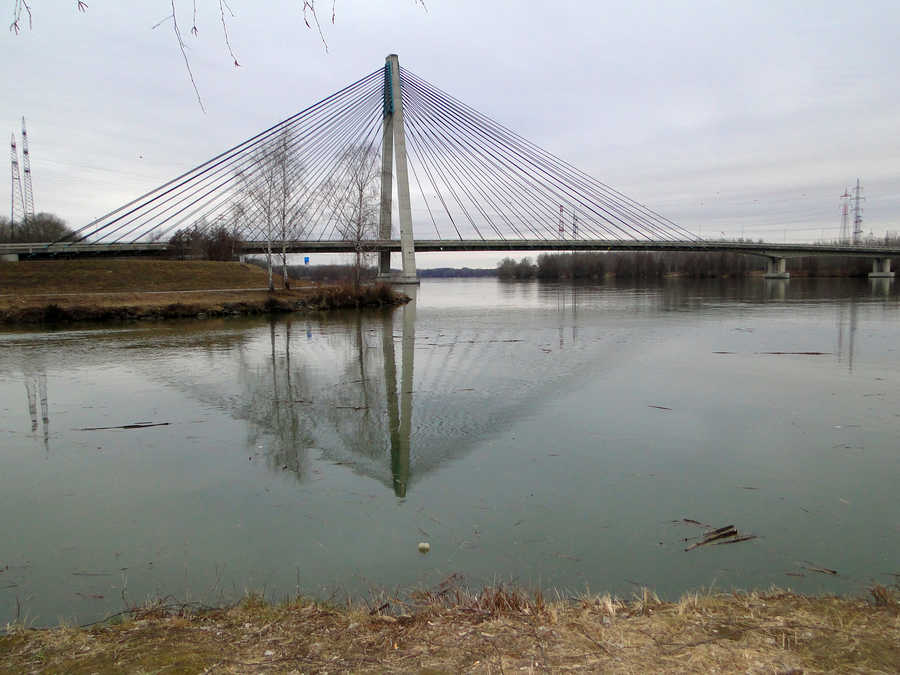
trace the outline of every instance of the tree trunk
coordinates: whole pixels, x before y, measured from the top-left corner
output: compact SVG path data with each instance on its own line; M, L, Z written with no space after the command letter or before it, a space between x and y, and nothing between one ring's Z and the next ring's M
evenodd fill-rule
M272 262L271 239L270 233L267 233L267 245L266 256L267 260L268 280L268 288L270 292L275 290L274 289L272 266Z

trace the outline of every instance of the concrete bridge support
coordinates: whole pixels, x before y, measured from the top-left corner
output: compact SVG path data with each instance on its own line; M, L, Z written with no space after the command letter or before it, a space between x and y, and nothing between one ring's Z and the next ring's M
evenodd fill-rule
M875 258L873 261L873 271L869 273L868 278L894 278L895 274L891 269L891 258Z
M392 178L394 163L396 168L397 189L402 263L402 272L399 278L390 277L390 252L379 253L379 278L395 283L408 284L417 284L408 173L399 64L398 56L393 54L386 57L384 95L382 163L381 206L379 229L379 238L391 239L392 193Z
M10 254L6 254L0 255L0 262L19 262L19 255L14 253Z
M786 258L780 257L772 257L768 259L767 270L764 275L764 278L769 279L790 279L790 274L786 270Z

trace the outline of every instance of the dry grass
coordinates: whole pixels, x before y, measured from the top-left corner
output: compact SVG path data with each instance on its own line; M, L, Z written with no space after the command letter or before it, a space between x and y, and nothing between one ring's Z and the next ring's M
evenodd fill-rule
M858 599L802 596L774 589L765 593L689 594L676 603L663 603L648 590L628 603L605 595L547 602L541 596L502 588L473 593L448 587L416 596L408 603L374 609L332 608L301 600L276 607L251 597L236 607L192 615L155 611L139 613L119 624L88 629L16 630L0 640L0 673L49 672L87 673L98 672L486 672L534 671L673 672L900 672L900 617L893 590L885 605Z
M290 291L280 290L270 293L264 290L267 285L267 273L257 266L226 262L152 260L61 260L0 264L0 323L21 324L192 317L238 315L294 311L300 309L332 309L344 307L396 305L403 299L385 285L365 286L356 291L346 286L320 286L294 281ZM276 288L282 284L280 277L276 277Z
M182 291L218 289L264 289L267 285L266 271L256 266L234 262L161 260L136 258L130 259L23 261L16 263L0 263L0 293L22 295L80 293L92 293Z

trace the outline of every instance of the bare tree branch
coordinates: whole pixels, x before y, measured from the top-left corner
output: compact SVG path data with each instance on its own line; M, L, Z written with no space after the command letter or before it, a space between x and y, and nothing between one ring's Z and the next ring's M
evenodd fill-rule
M202 110L206 112L189 60L185 43L177 21L176 0L170 0L171 14L153 26L154 29L171 18L177 43L183 57L190 81ZM328 44L317 11L317 4L323 0L302 0L302 15L306 27L317 32L326 52L328 52ZM27 17L29 30L32 29L32 11L28 0L13 0L13 20L8 29L17 34L21 31L23 18ZM230 40L228 29L226 13L232 18L235 16L227 0L217 0L219 8L219 17L223 32L223 37L226 47L235 67L241 66L236 56ZM199 37L198 12L198 0L192 0L192 23L189 31L194 37ZM77 11L85 13L90 6L83 0L77 0L75 6ZM337 0L331 0L331 24L335 23ZM426 0L411 0L415 4L427 12Z
M229 37L225 12L227 10L233 19L234 14L230 7L225 0L219 0L220 18L223 31L224 39L226 46L233 61L235 67L240 67L240 64L232 48Z
M198 102L203 112L206 112L201 96L194 77L186 51L185 45L178 25L176 13L175 0L170 0L172 12L171 16L173 28L180 49L183 57L190 80L197 97Z
M355 256L354 275L354 287L358 289L360 282L360 272L367 248L366 242L374 238L377 226L379 200L380 154L370 146L351 146L344 151L341 158L343 169L335 173L345 178L346 186L329 186L335 200L334 209L337 214L336 229L342 238L353 243Z
M310 29L312 28L309 20L310 16L312 18L326 52L328 52L328 46L323 33L321 27L316 9L316 0L303 0L303 16L305 25ZM334 0L332 1L332 24L334 21Z
M304 208L299 198L305 187L305 174L297 152L296 142L290 129L284 129L277 136L254 152L253 159L247 168L237 174L242 186L242 192L250 207L241 206L240 212L245 220L245 226L256 228L258 224L249 222L251 218L261 220L267 245L266 252L270 291L272 287L272 241L277 238L281 241L281 256L284 287L289 288L287 273L287 244L289 240L302 238L306 228Z
M27 0L15 0L13 17L13 21L8 29L18 35L20 31L20 22L22 17L23 11L27 14L29 29L32 29L32 12Z

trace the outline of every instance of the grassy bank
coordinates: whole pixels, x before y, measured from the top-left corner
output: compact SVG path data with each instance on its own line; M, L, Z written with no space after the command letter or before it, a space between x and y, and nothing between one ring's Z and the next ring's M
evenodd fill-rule
M107 259L85 260L22 261L15 263L0 263L0 294L35 295L40 294L144 292L183 291L218 289L266 289L267 276L265 271L256 266L232 262L160 260L154 259Z
M228 262L149 260L93 260L89 261L34 261L0 264L0 323L12 324L59 323L78 321L95 321L207 317L392 305L403 301L404 297L383 285L364 286L357 291L345 285L292 284L292 290L266 291L267 274L257 266ZM281 278L276 278L276 288L282 285Z
M87 673L120 671L127 672L504 672L514 671L709 672L796 673L803 672L900 672L900 612L891 591L873 593L872 600L828 597L809 597L776 590L762 593L688 594L678 602L663 603L647 590L627 603L604 595L551 600L517 591L490 588L476 594L447 588L415 595L407 604L335 608L300 600L274 606L252 597L234 607L193 613L183 606L153 606L117 617L116 621L91 627L32 630L14 626L0 641L0 673L47 672Z

